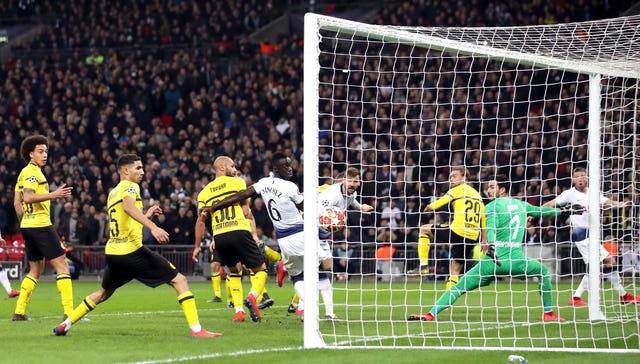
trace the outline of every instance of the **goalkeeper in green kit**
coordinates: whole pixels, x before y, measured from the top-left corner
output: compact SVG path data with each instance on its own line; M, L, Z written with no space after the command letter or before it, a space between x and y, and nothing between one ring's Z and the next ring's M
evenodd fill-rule
M562 210L555 208L534 206L528 203L509 197L510 183L504 175L497 175L487 183L487 195L494 200L485 207L487 241L489 245L485 257L462 277L459 282L441 296L426 315L410 315L407 320L433 321L436 315L452 305L460 296L481 286L489 285L498 276L510 276L522 279L533 277L538 277L538 286L543 302L543 321L565 321L554 313L552 307L552 286L547 267L536 260L526 257L522 249L522 244L526 230L527 216L538 217L552 217L560 214Z

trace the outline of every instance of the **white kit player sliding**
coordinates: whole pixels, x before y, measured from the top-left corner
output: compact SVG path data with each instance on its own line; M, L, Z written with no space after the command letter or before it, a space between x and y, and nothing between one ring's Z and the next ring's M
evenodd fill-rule
M303 197L297 185L289 180L293 174L291 159L282 153L276 151L272 158L273 173L260 179L254 184L212 205L212 210L218 210L240 201L260 195L265 202L269 216L273 224L285 268L292 280L295 292L300 298L297 314L303 315L304 306L304 283L303 279L304 257L304 221L301 212L303 208ZM318 248L320 261L331 258L331 256L324 256L322 249Z
M570 220L572 232L571 240L575 244L582 256L585 263L588 263L589 246L588 237L589 226L588 219L588 213L585 208L588 204L588 189L587 185L588 179L587 173L585 168L579 167L573 170L572 179L573 187L568 190L564 191L553 200L547 202L542 206L557 207L571 206L574 211L570 216ZM640 296L635 296L626 292L621 283L621 279L614 260L607 250L601 244L600 249L600 260L603 264L603 275L610 280L612 287L619 292L620 304L636 304L640 302ZM582 298L583 293L588 289L588 274L585 274L572 297L569 301L569 305L581 307L587 305ZM605 208L616 207L625 207L625 203L614 201L601 194L600 197L600 205Z
M353 167L348 167L343 180L333 184L321 191L318 197L318 201L320 209L328 207L337 207L347 212L349 208L365 212L369 212L374 209L371 205L365 204L360 204L357 200L357 190L361 183L361 175L359 170ZM332 270L331 248L330 243L332 235L330 232L319 231L320 245L319 254L330 257L322 262L321 269L319 276L319 287L325 307L325 318L335 318L333 311L333 294L330 279L326 272Z
M5 270L3 270L1 263L0 265L0 283L4 288L6 291L9 298L13 298L19 296L20 292L16 290L12 289L8 276ZM3 239L1 233L0 236L0 246L4 246L5 244L5 240Z

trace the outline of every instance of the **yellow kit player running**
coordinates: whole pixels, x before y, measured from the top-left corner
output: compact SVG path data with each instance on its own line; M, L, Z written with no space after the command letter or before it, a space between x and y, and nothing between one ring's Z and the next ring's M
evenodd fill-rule
M142 236L143 226L148 228L155 239L162 244L169 243L169 234L149 219L162 213L162 209L156 205L151 206L145 215L142 211L142 201L139 184L144 174L143 166L140 157L134 154L125 154L120 157L117 164L120 175L120 182L109 194L107 202L109 218L110 237L105 248L106 266L100 289L87 296L64 321L53 329L54 333L59 336L66 335L72 325L101 303L110 298L116 289L135 279L150 287L154 288L166 283L174 287L178 296L178 301L181 306L191 330L191 338L207 338L223 336L222 334L209 332L201 327L199 320L194 296L189 287L186 277L177 271L174 265L161 256L142 245Z
M431 240L438 242L446 242L450 247L449 279L446 284L446 289L449 289L459 281L459 275L470 269L473 263L473 249L478 243L481 230L481 223L484 216L484 205L478 191L466 183L467 169L463 166L452 166L449 178L451 188L445 195L427 206L425 212L436 210L450 203L453 211L453 218L450 224L446 223L438 224L425 224L420 227L418 253L422 270L427 264Z
M196 224L196 238L204 233L204 223L207 213L211 215L212 232L215 243L215 250L219 257L222 265L227 266L230 272L227 281L232 293L234 303L242 301L249 311L252 321L261 322L261 316L257 301L260 293L264 291L267 278L266 266L264 258L259 249L252 234L253 229L250 221L253 217L247 200L226 207L218 211L211 212L210 206L215 202L246 188L245 180L235 177L237 172L234 161L230 157L222 156L214 160L215 179L204 187L198 196L198 220ZM251 289L248 295L242 300L241 272L237 263L242 263L253 274L251 280ZM239 317L243 311L240 307L236 307L236 314L233 321L242 321Z
M22 156L28 163L19 174L14 193L14 205L20 224L21 231L25 240L25 248L30 270L21 283L20 292L12 319L14 321L25 321L30 319L25 313L27 305L45 267L45 259L49 260L57 274L56 282L65 315L70 314L73 309L73 296L71 279L64 249L50 219L50 200L58 198L65 198L71 196L72 187L67 187L64 183L56 191L50 192L48 183L41 169L46 165L48 156L48 139L40 135L28 136L22 143L20 150Z

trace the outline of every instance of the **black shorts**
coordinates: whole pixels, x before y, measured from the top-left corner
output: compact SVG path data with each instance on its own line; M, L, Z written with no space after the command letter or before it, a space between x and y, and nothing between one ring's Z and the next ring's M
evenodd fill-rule
M478 240L469 239L461 236L452 231L449 224L435 224L432 228L433 239L436 244L448 242L451 246L450 251L450 258L460 263L469 265L470 262L473 262L473 249L478 244Z
M213 251L208 250L209 252L209 262L216 262L222 264L221 260L220 259L220 254L216 252L215 248Z
M251 234L245 230L238 231L232 231L220 234L215 236L215 252L222 264L228 267L235 267L239 261L246 267L250 269L259 267L266 262Z
M57 258L65 254L65 250L61 243L58 235L52 225L47 227L21 228L21 232L24 238L25 244L25 249L28 261L39 261L43 259L50 260Z
M102 288L109 291L113 291L134 279L136 279L148 286L154 288L164 283L168 283L176 277L178 272L174 265L165 258L145 247L143 247L127 255L106 255L106 266L102 282Z

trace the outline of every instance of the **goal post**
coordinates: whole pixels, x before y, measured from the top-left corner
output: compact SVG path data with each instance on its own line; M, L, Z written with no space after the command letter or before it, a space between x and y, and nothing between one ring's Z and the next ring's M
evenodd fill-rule
M491 28L432 28L370 25L311 13L305 15L304 86L305 296L304 347L360 347L465 348L576 351L640 351L639 305L620 305L617 292L603 278L599 256L600 246L607 238L613 240L626 293L640 294L636 286L640 241L638 159L638 80L640 76L640 16L559 25ZM542 322L542 306L537 280L506 277L463 295L448 309L440 313L434 322L408 322L408 314L428 312L443 291L448 263L448 248L440 241L433 241L428 263L434 273L426 275L408 274L418 268L417 244L419 224L449 221L447 211L437 211L431 216L421 215L422 208L448 191L448 170L455 165L465 166L470 173L469 183L482 193L488 176L498 171L510 175L513 196L539 206L571 186L571 172L576 166L588 169L588 211L601 211L601 193L615 201L626 201L625 206L589 214L589 252L586 265L570 240L571 231L565 217L540 220L533 224L531 236L538 232L539 242L531 242L532 257L553 268L553 309L568 320L563 324ZM343 260L357 272L346 271L347 280L333 282L336 320L322 320L318 291L318 253L312 241L318 240L317 191L319 184L331 180L350 166L360 169L363 183L357 199L376 207L376 212L369 215L349 210L347 233L334 236L334 245L342 244L353 253ZM573 308L566 304L583 277L588 272L588 309ZM388 262L376 258L375 252L382 246L391 246L396 255Z

